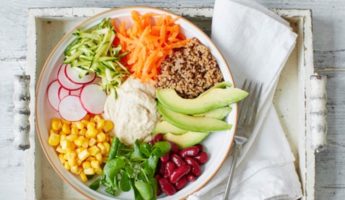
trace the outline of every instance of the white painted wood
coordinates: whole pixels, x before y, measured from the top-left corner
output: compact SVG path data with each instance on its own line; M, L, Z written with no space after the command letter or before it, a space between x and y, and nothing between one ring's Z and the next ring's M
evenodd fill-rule
M316 175L316 199L345 199L345 137L344 133L345 107L344 95L345 87L345 49L345 42L344 38L345 32L345 0L324 0L320 1L310 0L257 0L270 8L311 8L313 13L314 56L315 66L320 73L328 76L328 123L329 127L328 140L328 150L317 155ZM12 94L12 82L14 74L19 74L26 65L26 54L30 41L26 42L26 34L28 17L28 7L107 7L138 4L142 4L165 7L213 7L213 0L194 1L190 0L166 1L126 0L122 1L100 0L29 0L25 1L19 0L3 1L0 10L0 21L2 25L0 29L0 66L3 70L0 74L0 90L1 94L0 103L0 152L5 152L0 155L0 169L3 173L0 191L0 199L24 199L24 153L13 150L12 143L13 139L12 130L13 109ZM27 194L33 194L29 190Z

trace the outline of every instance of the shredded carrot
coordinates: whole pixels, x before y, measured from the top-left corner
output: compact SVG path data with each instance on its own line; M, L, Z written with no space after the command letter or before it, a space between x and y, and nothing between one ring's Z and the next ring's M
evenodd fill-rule
M131 74L145 82L151 80L156 80L159 73L161 64L173 51L173 49L183 47L188 41L180 30L180 26L174 22L177 20L168 15L160 15L151 13L147 13L142 15L136 11L132 11L131 16L133 23L131 23L129 28L124 21L119 21L113 20L112 23L116 32L116 36L117 41L122 47L122 51L129 52L122 61L129 70Z

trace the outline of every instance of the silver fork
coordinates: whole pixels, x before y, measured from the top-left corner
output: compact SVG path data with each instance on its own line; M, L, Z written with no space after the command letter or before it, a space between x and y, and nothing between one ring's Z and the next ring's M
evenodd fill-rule
M230 175L228 179L224 196L224 200L228 200L234 172L238 157L244 144L246 143L251 134L255 124L255 119L262 90L262 84L256 82L245 80L242 89L249 93L248 97L240 103L240 111L238 125L237 133L238 133L235 137L233 155L230 171Z

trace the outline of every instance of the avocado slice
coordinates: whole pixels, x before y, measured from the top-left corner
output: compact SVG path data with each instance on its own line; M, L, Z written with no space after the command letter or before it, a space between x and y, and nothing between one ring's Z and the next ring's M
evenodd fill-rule
M171 133L177 135L183 134L187 132L188 131L179 128L173 125L166 121L161 121L157 123L156 126L153 131L153 135L157 134L158 133Z
M229 106L227 107L219 108L214 110L208 111L209 112L193 115L196 116L208 117L222 120L231 112L232 108Z
M194 99L185 99L179 96L174 89L158 89L156 93L158 101L167 108L173 111L184 114L198 114L202 113L207 112L214 109L223 107L239 101L245 98L248 94L247 92L237 88L212 88L208 90L207 89L206 94L202 95Z
M209 134L210 133L198 132L188 132L182 135L175 135L171 133L167 133L163 136L165 140L170 141L176 143L179 147L184 148L188 147L193 146L203 141Z
M158 103L157 107L160 114L162 115L163 119L175 126L181 129L197 132L206 132L215 131L226 130L231 129L232 125L225 122L224 121L212 118L204 117L198 117L186 115L169 110L162 106L162 104Z

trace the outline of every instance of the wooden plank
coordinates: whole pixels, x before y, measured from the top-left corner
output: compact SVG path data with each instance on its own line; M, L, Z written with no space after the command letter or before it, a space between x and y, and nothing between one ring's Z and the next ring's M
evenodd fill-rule
M129 5L146 5L162 7L195 7L199 8L204 7L213 7L214 0L204 0L200 1L186 0L170 1L156 0L124 0L120 1L76 0L75 1L63 0L58 1L52 0L30 0L23 4L21 0L12 0L5 4L0 8L0 13L7 13L0 18L0 22L5 29L0 29L0 46L8 47L0 49L0 60L12 60L25 59L26 55L26 43L25 39L26 29L27 8L32 7L76 7L80 6L91 7L115 7ZM260 0L258 1L271 8L310 8L313 10L314 26L314 37L315 61L315 66L321 68L334 66L339 67L344 67L345 53L345 40L334 40L345 36L345 12L343 12L345 8L345 1L341 0L326 0L322 1L306 0ZM11 40L11 45L6 44Z
M316 193L317 199L345 199L345 137L344 133L345 127L345 103L344 99L345 91L345 73L337 71L327 71L321 73L328 76L328 83L327 87L328 95L328 101L327 105L328 111L328 143L327 150L317 155L316 160L317 163L316 168L317 173L316 180Z
M0 73L0 92L1 96L0 101L0 111L1 115L0 120L0 167L1 174L0 189L0 199L24 199L25 195L25 175L24 160L25 152L19 151L13 147L13 142L14 136L12 132L13 114L13 109L14 107L12 99L13 83L13 78L14 74L21 73L25 64L24 62L0 62L0 69L9 69L5 71L7 73Z

